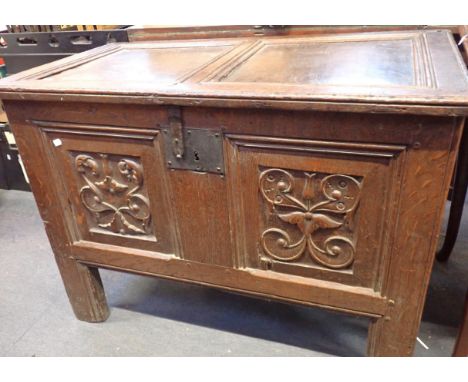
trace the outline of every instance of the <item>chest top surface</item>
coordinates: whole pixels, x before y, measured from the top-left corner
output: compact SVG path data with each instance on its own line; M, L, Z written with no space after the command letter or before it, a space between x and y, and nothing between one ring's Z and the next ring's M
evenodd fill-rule
M38 95L45 97L72 97L108 96L120 102L133 102L137 100L158 103L172 103L178 100L210 100L221 105L238 99L246 102L279 101L297 105L305 103L333 103L337 105L349 103L400 105L419 105L425 107L458 106L456 114L468 115L468 73L449 31L435 31L384 32L302 37L271 37L136 43L114 43L14 75L0 81L0 97L6 99L38 99Z

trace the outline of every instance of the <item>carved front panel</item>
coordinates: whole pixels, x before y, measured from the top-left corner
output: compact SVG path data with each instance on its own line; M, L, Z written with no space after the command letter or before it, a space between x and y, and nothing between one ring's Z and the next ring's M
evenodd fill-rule
M259 177L259 188L264 200L263 213L265 230L261 234L260 240L262 251L260 255L261 260L267 267L273 260L281 262L309 265L318 265L333 269L345 269L351 267L355 257L355 240L354 219L360 196L362 177L356 177L340 174L327 174L311 172L289 170L277 168L269 168L262 171Z
M42 127L49 145L54 169L52 176L56 178L56 184L62 187L60 193L66 206L67 228L73 241L87 241L97 244L139 249L168 254L175 254L175 242L174 227L165 170L164 157L161 151L162 146L158 132L150 129L135 129L123 127L35 121Z
M267 271L271 278L285 274L337 282L344 284L378 289L384 279L383 269L389 258L400 185L399 170L403 164L405 147L399 146L322 141L241 135L229 135L227 149L228 179L232 201L231 205L237 254L237 266L241 268L255 268Z
M81 179L79 193L81 202L87 211L88 220L91 227L109 231L123 235L145 235L152 234L150 205L143 176L143 168L138 158L104 154L84 153L71 153L76 171Z

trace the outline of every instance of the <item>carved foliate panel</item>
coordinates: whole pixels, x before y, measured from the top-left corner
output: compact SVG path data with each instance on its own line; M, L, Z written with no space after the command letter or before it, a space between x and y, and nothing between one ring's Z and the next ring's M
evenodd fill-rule
M90 228L98 229L124 235L138 236L153 235L151 223L151 216L149 200L144 182L142 166L139 159L134 157L92 153L83 153L71 152L74 168L80 180L79 196L82 205L86 211Z
M308 172L275 168L262 168L259 178L259 188L264 207L264 228L259 239L261 250L260 260L265 264L276 262L317 266L333 269L351 269L355 256L356 241L355 228L355 217L358 210L363 178L341 174L331 174Z
M262 277L270 278L299 277L368 288L378 290L384 277L383 268L390 258L401 185L401 176L406 157L405 146L303 139L228 134L229 143L226 156L227 171L232 201L229 208L233 217L238 268L261 270Z

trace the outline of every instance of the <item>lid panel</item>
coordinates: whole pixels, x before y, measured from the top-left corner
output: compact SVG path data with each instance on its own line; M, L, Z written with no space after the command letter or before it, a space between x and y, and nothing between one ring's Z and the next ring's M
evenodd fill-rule
M267 43L220 81L224 82L253 82L316 85L324 84L348 86L413 86L417 85L417 79L415 73L413 51L413 41L409 39L392 41L380 41L378 45L373 41L337 42L332 43L320 42L275 43L271 44Z
M83 81L87 82L102 81L129 82L129 84L136 82L159 83L171 83L226 52L230 49L232 45L222 45L218 46L193 46L170 48L122 49L112 54L104 56L76 67L42 78L43 81Z
M333 110L348 109L347 105L369 105L368 111L375 109L398 112L408 112L398 105L410 105L418 110L442 107L455 107L463 109L446 111L452 115L468 115L468 75L450 31L424 31L364 33L299 37L261 37L112 44L98 48L14 75L0 81L0 97L7 99L38 99L42 97L79 100L92 98L104 102L178 104L182 103L199 104L208 102L212 106L230 106L241 101L243 106L262 107L270 101L287 108L321 107L326 102Z

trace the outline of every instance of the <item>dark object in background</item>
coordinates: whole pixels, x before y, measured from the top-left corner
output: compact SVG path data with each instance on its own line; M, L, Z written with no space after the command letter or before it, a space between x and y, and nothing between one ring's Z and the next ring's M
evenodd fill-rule
M36 32L45 32L68 31L98 30L121 29L127 26L121 25L7 25L8 32L13 33Z
M0 155L0 189L9 189L8 183L6 175L6 169L4 164L3 155ZM0 154L2 151L1 147L2 143L2 138L0 135Z
M11 133L7 124L0 123L0 189L10 189L26 191L30 191L30 187L24 176L19 157L18 150L15 145L11 145L6 138L5 133Z
M78 53L112 42L124 42L128 41L127 31L123 29L111 30L81 31L60 31L60 26L8 26L8 31L15 31L20 33L0 33L0 78L6 77L8 71L9 75L13 74ZM30 191L29 185L24 178L16 147L8 143L5 137L5 131L9 132L8 124L0 119L0 188ZM53 31L52 33L44 31Z
M60 25L7 25L7 31L10 33L35 32L50 32L63 30Z
M116 30L78 31L54 32L0 33L0 40L3 39L3 43L0 47L0 56L4 59L9 75L66 57L76 53L80 53L96 47L104 45L111 42L128 42L127 30L121 29Z

